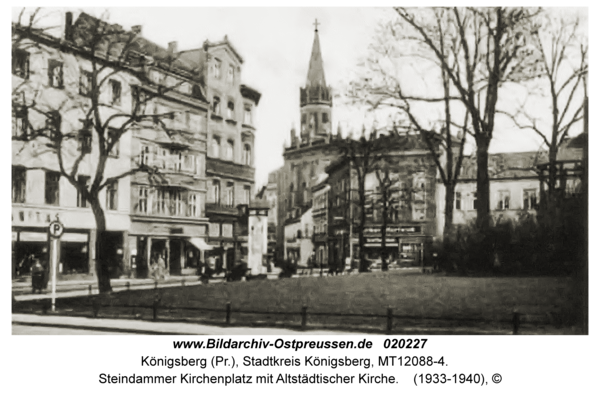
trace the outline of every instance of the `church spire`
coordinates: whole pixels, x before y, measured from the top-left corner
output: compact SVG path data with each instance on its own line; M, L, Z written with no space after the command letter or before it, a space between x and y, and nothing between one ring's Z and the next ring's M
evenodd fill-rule
M307 78L306 87L319 85L323 87L327 87L326 83L325 76L318 32L318 26L319 24L317 20L315 20L315 32Z

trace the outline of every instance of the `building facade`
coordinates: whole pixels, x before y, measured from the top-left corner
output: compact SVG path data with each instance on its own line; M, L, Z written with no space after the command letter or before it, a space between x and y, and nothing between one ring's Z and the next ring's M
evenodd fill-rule
M328 238L329 206L330 200L329 195L330 185L327 184L327 174L322 174L317 181L315 185L312 189L312 196L313 200L312 209L314 229L313 239L315 256L314 255L316 267L328 267L329 260L328 257Z
M247 255L247 234L242 231L240 220L243 220L239 206L249 206L254 187L254 171L255 112L261 96L259 92L241 82L243 59L226 37L220 42L205 42L203 48L179 52L181 58L197 66L203 73L206 84L206 96L209 102L207 118L207 144L206 177L207 185L206 214L209 220L208 243L212 248L207 253L216 259L217 268L230 268Z
M177 57L177 44L173 41L167 49L140 38L136 43L136 53L156 60L144 67L140 77L140 84L135 86L134 97L138 101L136 109L140 115L158 116L137 124L133 129L132 151L136 153L133 158L134 166L144 166L154 169L159 175L151 177L144 173L133 174L131 180L131 228L129 234L130 268L136 277L147 277L159 255L165 261L166 271L171 275L197 275L204 259L204 253L211 249L206 242L208 231L208 220L205 215L206 187L206 130L208 106L204 91L194 65ZM177 59L170 62L160 62L167 58ZM157 96L158 89L164 90Z
M12 95L12 242L13 276L29 275L28 257L32 256L47 262L49 249L48 226L51 221L60 220L66 229L60 243L58 270L58 278L95 275L96 245L97 234L94 215L87 201L61 173L76 171L77 182L89 182L94 176L99 153L97 136L89 131L89 125L84 121L91 104L89 88L85 83L93 64L73 39L70 15L62 37L52 36L41 31L25 31L13 24ZM122 270L122 261L128 258L127 241L130 224L130 179L126 177L117 179L100 192L99 199L106 217L106 239L111 238L102 252L112 276L118 276ZM125 69L116 69L108 67L99 77L108 79L97 95L104 108L102 115L106 119L131 107L131 86L138 83L137 77ZM127 173L131 168L131 131L121 135L108 154L104 179Z

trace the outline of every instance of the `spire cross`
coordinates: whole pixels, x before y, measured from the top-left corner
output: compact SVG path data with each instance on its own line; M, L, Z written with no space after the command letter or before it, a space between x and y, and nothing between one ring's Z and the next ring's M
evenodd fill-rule
M318 25L320 24L316 18L314 23L315 27L315 32L318 32Z

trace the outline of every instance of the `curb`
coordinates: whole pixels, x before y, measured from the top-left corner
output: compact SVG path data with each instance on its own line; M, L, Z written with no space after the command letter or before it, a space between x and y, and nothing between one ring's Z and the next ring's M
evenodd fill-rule
M75 324L44 323L42 322L18 322L12 321L12 325L32 326L43 327L63 328L76 329L87 331L96 331L120 333L127 333L145 335L204 335L206 334L173 332L148 330L127 328L120 328L101 326L73 325Z

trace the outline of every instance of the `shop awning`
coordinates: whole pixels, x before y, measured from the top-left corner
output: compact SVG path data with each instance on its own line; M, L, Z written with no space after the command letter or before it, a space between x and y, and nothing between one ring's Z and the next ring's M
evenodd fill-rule
M198 249L202 251L208 250L212 250L213 246L208 245L202 238L190 238L188 241Z

